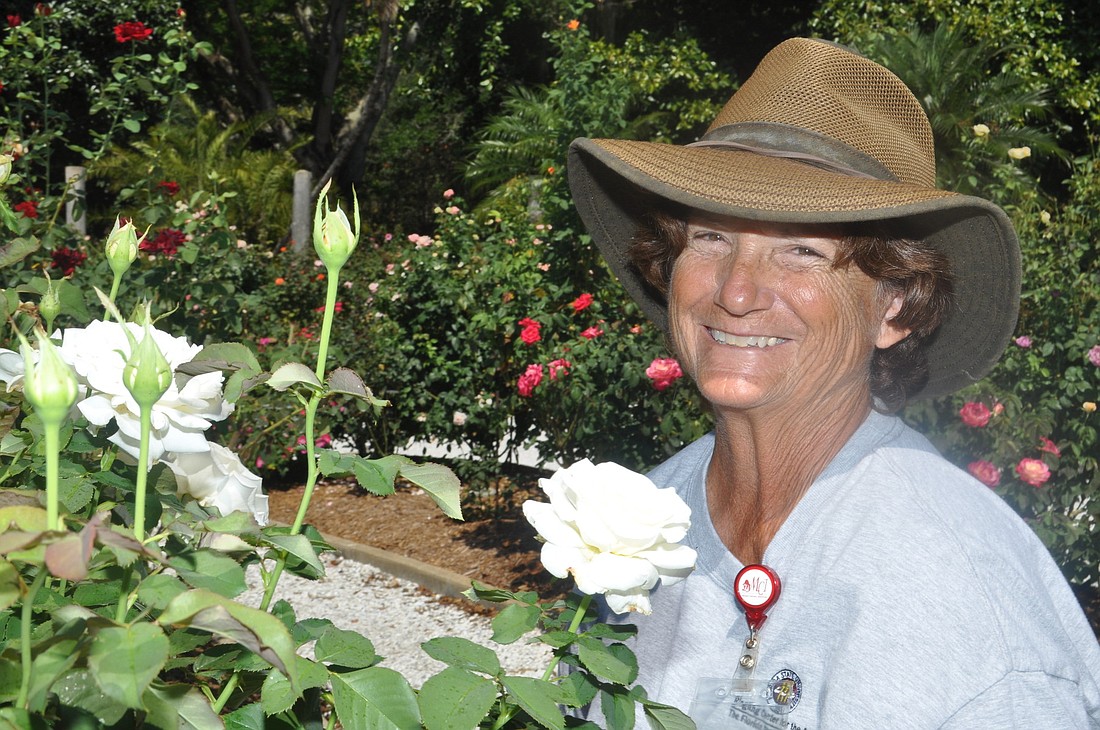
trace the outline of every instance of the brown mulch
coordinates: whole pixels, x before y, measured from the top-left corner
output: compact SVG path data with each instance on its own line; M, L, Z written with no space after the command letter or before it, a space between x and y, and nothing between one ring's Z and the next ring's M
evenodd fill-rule
M394 494L383 497L368 494L353 482L321 482L316 486L305 520L327 536L339 537L382 549L450 570L486 584L515 591L535 590L544 601L559 596L565 585L543 569L539 557L540 545L520 509L523 494L489 516L465 510L467 521L458 521L445 516L428 495L418 488L399 484ZM272 520L289 524L294 521L303 492L303 486L269 489L270 516Z

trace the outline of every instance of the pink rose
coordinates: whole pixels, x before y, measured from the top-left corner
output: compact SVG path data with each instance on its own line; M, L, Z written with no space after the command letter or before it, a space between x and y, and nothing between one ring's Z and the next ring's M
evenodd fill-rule
M983 427L987 425L992 415L990 410L984 404L977 402L967 402L960 411L961 420L968 426L973 427Z
M571 305L574 312L579 312L589 307L593 301L593 295L589 293L583 293L573 301Z
M444 198L449 200L455 195L455 191L452 189L447 189L442 194Z
M520 335L521 340L526 344L531 345L541 340L540 332L541 323L528 317L526 317L518 322L522 329Z
M1095 366L1100 367L1100 345L1094 345L1088 352L1088 358L1091 364Z
M1001 475L1001 470L992 463L985 460L976 460L968 464L967 471L973 476L987 486L991 488L995 487L999 484Z
M1051 475L1049 467L1040 459L1024 458L1016 465L1015 470L1021 480L1033 486L1038 487L1048 481Z
M1060 457L1060 450L1052 440L1046 437L1040 437L1040 444L1039 451L1049 453L1057 457Z
M676 380L683 376L683 372L677 360L670 358L656 358L651 363L644 373L653 381L653 385L658 391L662 391L669 387Z
M570 361L563 359L558 359L548 363L549 375L551 381L555 380L559 375L563 377L568 374L568 372L572 365Z
M580 333L581 337L591 340L604 334L604 331L597 326L593 326L586 329Z
M1031 337L1026 336L1021 336L1015 339L1015 343L1018 347L1026 349L1031 347L1032 343Z
M541 383L543 375L543 366L536 364L532 364L527 367L525 371L519 378L517 384L517 388L518 392L521 397L530 397L537 386Z

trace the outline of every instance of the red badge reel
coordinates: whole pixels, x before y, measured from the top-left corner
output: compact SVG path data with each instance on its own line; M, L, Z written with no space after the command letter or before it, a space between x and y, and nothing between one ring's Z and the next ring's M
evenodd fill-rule
M766 611L778 600L781 590L780 578L771 568L761 564L747 565L740 570L735 579L734 591L736 599L745 612L748 625L754 635L761 628L767 617Z

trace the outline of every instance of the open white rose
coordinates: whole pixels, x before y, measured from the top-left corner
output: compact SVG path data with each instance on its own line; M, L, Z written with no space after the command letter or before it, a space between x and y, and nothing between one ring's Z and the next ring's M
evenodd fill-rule
M121 324L96 320L84 328L70 328L62 332L61 356L74 367L82 384L90 388L87 396L76 406L94 427L107 426L113 419L118 430L108 438L134 459L138 459L140 438L140 409L123 383L123 370L130 353L130 345ZM216 371L192 377L176 374L168 389L153 408L149 448L150 462L158 461L166 452L187 453L208 451L209 445L204 433L213 422L226 418L232 411L232 405L224 401L222 390L223 375ZM177 337L153 328L151 332L157 345L173 370L192 359L202 347L189 344L185 338ZM126 323L137 342L144 336L141 325Z
M578 590L587 594L604 594L609 608L617 613L632 611L650 614L649 592L659 580L665 584L677 582L689 574L695 565L696 551L676 544L685 536L690 523L690 509L673 489L659 489L649 478L613 463L594 464L588 460L583 460L540 481L540 485L550 500L550 504L529 500L523 504L524 515L544 541L541 558L545 568L556 577L574 576Z
M252 514L261 526L266 524L268 519L268 497L262 492L262 479L245 468L236 453L225 447L211 442L207 452L173 454L163 460L175 474L179 494L189 494L206 507L216 507L223 516L237 510Z

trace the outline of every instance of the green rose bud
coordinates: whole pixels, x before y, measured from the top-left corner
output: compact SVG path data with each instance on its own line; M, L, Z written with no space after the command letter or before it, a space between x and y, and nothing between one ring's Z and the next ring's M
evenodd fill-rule
M24 339L21 347L24 360L24 394L44 423L60 424L68 415L79 394L79 386L75 371L62 357L58 349L40 328L36 328L35 333L38 344L38 357L36 362L30 344Z
M121 224L120 218L116 217L116 221L112 230L109 235L105 246L107 260L115 276L120 277L129 269L132 263L136 258L140 243L145 239L144 235L139 239L136 234L136 230L131 221Z
M167 390L172 381L172 368L154 340L151 326L147 320L144 325L144 335L141 341L132 346L132 352L124 367L123 374L123 383L141 408L151 408Z
M330 211L327 206L327 194L330 184L326 183L319 196L315 212L313 235L314 246L321 260L330 272L340 269L348 259L357 245L360 233L360 216L357 198L353 192L354 208L354 233L345 213L339 207Z
M47 281L47 286L38 306L39 312L45 323L46 332L53 331L53 322L61 311L61 305L58 293L54 284L50 278L47 270L43 270Z
M13 158L9 155L0 155L0 184L6 183L12 171L13 163Z

